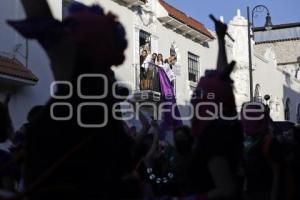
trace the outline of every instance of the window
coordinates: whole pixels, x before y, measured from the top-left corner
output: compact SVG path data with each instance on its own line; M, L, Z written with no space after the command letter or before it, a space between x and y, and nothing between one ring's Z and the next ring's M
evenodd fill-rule
M290 119L290 100L291 99L287 98L285 106L285 113L284 111L285 115L285 120L289 121Z
M300 102L297 107L297 124L300 124Z
M189 52L188 55L188 69L189 77L189 81L196 82L198 82L199 76L199 56L193 54Z
M142 30L140 30L139 39L140 52L141 54L142 50L146 50L149 54L151 51L151 35L148 33Z

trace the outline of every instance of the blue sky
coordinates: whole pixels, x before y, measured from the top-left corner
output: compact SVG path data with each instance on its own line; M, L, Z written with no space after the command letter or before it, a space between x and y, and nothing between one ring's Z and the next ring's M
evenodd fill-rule
M169 3L178 9L184 12L188 15L196 19L204 24L207 28L214 29L213 25L211 21L208 17L210 13L214 14L218 18L222 15L225 19L225 23L232 19L232 17L236 15L236 10L240 7L241 13L244 17L247 17L247 6L250 6L250 10L257 5L261 4L265 5L269 8L271 15L273 24L280 24L285 23L300 22L300 0L204 0L164 0ZM255 26L260 26L264 25L265 17L267 12L263 12L258 14L257 18L254 19Z

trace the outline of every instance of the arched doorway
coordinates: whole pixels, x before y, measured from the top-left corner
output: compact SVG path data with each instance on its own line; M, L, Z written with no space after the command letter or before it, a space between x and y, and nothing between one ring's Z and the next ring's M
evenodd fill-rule
M261 88L259 84L256 84L254 94L254 101L259 102L263 101L262 100L261 95L260 97L260 92Z
M284 111L285 115L285 120L289 121L290 119L290 98L287 98L285 104L285 113Z

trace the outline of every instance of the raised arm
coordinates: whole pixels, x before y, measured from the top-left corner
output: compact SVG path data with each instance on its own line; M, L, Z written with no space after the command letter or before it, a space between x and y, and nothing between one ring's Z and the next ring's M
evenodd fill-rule
M214 21L215 25L215 28L218 39L218 46L219 46L217 64L217 69L220 70L224 69L228 64L227 56L226 52L225 41L225 36L227 32L227 25L218 20L217 21L213 15L210 15L210 18Z
M152 123L151 123L153 128L155 129L155 134L154 132L152 144L148 152L145 156L144 160L146 165L149 166L150 162L151 162L155 152L157 150L159 143L159 138L160 134L159 125L158 126L157 121L152 121Z
M33 39L37 39L48 55L51 61L51 65L53 73L55 80L70 80L74 64L76 49L75 43L70 42L70 40L60 40L60 37L63 37L63 30L61 30L60 22L54 19L49 6L47 0L21 0L26 14L27 16L27 20L17 21L9 21L8 23L12 26L26 38ZM50 0L54 2L59 0Z
M51 18L53 17L49 6L46 0L22 0L22 2L27 18Z

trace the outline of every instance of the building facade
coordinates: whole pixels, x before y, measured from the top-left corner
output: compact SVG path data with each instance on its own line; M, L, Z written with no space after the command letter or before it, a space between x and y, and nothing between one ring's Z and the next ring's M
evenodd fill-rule
M300 23L290 23L286 24L282 24L273 26L272 30L267 31L262 28L258 28L254 29L255 42L255 50L259 55L263 55L267 57L273 58L276 62L276 68L280 75L279 85L277 85L278 92L280 90L281 99L283 106L282 114L283 120L291 121L300 124L300 98L299 94L300 90L300 29ZM269 80L274 78L273 77L269 77Z
M271 30L265 30L265 28L254 28L252 33L254 36L251 41L253 69L253 92L255 101L262 101L268 104L270 108L272 118L276 121L281 121L285 120L297 123L299 123L299 117L300 83L297 75L299 68L300 44L299 40L300 30L299 23L279 25L273 26ZM240 107L242 103L250 99L249 94L250 94L249 67L248 40L247 26L248 24L247 20L241 16L239 9L236 15L228 24L230 33L236 41L234 43L227 41L227 52L229 57L237 61L236 72L233 74L235 82L237 104ZM271 99L266 102L264 99L265 95L269 95Z
M175 85L177 103L179 104L182 116L189 114L189 110L185 105L189 103L191 95L199 79L200 75L204 73L205 69L212 68L216 65L217 55L217 44L215 41L215 37L204 25L175 8L162 0L149 0L145 2L137 0L102 0L94 1L78 0L81 2L90 5L96 2L100 4L106 12L110 11L116 14L126 30L129 45L126 51L126 60L122 66L115 68L115 73L119 80L124 81L129 84L132 92L139 91L139 82L140 54L144 48L150 53L161 53L164 58L168 58L171 54L176 54L177 60L174 70L176 78Z
M117 78L126 84L134 92L140 92L140 53L144 48L150 53L161 53L166 59L171 55L176 55L177 61L173 69L176 78L175 83L176 98L182 116L189 115L189 110L186 106L190 101L191 95L200 77L204 74L205 70L215 68L217 60L218 44L215 33L207 29L201 23L162 0L76 0L88 5L98 3L104 8L105 12L111 12L117 15L126 30L129 45L126 51L126 59L122 66L114 67ZM255 42L252 39L253 57L253 64L254 92L256 100L263 101L264 95L270 95L271 99L267 102L270 106L272 116L275 121L288 120L294 122L300 121L300 84L299 80L300 74L296 74L298 64L295 59L299 57L299 39L284 41L268 42L256 39L261 37L255 34ZM3 99L8 92L13 96L10 104L10 110L15 128L19 128L26 120L26 116L30 108L36 105L45 103L50 95L49 89L53 78L50 64L44 52L35 41L28 41L28 51L26 51L26 40L5 24L6 19L18 19L23 18L23 10L18 0L6 0L0 2L1 7L6 7L5 12L0 13L1 41L0 51L7 55L12 55L7 57L16 59L39 80L32 84L23 84L13 89L9 86L1 85L0 95ZM229 32L235 40L235 43L227 38L227 53L230 60L234 59L238 62L232 77L235 82L236 101L239 110L243 102L249 101L249 66L247 21L239 12L228 22ZM64 8L71 0L49 1L55 17L59 19L67 12ZM277 52L277 48L284 52L286 48L294 51L291 59ZM20 55L28 55L27 59ZM287 60L281 62L281 57Z

